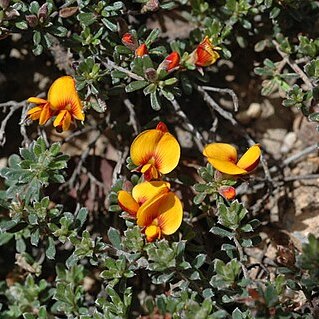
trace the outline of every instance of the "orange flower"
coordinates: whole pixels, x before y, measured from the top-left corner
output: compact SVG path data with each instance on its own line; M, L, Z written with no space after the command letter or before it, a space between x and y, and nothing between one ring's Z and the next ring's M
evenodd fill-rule
M84 120L84 115L82 109L82 105L75 87L75 82L73 78L69 76L63 76L54 81L49 90L47 100L35 97L31 97L26 101L37 104L37 106L30 109L27 114L31 120L39 120L39 125L44 125L52 116L57 115L54 121L53 125L63 130L63 131L68 130L73 118L82 121Z
M206 156L211 165L216 169L221 172L230 175L240 175L247 174L253 170L258 164L260 159L261 153L260 146L257 144L249 148L243 156L237 162L237 151L232 145L223 143L213 143L208 145L204 148L203 155Z
M124 45L129 48L129 49L134 51L137 47L138 45L136 38L130 33L125 33L122 37L121 42L122 40L123 45Z
M27 114L31 120L36 121L34 120L39 120L39 125L44 125L49 119L53 114L52 110L50 109L50 105L48 101L44 99L35 97L30 97L27 101L31 103L37 104L37 106L30 109L27 113Z
M178 67L180 62L180 56L178 52L176 51L174 51L170 54L169 54L159 66L159 69L163 69L168 72L169 72Z
M174 136L169 133L165 124L160 122L155 129L147 130L139 134L134 140L130 149L130 156L134 164L138 166L137 170L143 173L146 180L156 179L159 178L160 174L166 174L172 171L178 164L180 156L180 146Z
M48 95L48 99L51 108L57 115L53 123L54 127L58 127L64 131L69 129L69 127L73 118L82 121L84 120L84 116L82 108L82 104L75 87L75 82L73 78L69 76L63 76L54 81L49 90Z
M146 44L144 44L144 43L140 45L135 51L135 56L137 56L141 57L147 54L148 54L148 50Z
M143 227L146 237L149 242L159 239L164 235L170 235L177 231L181 224L183 215L183 210L182 205L178 197L174 193L170 191L170 184L162 181L154 181L152 182L144 182L135 186L132 191L132 194L125 191L120 191L118 194L118 201L122 209L137 219L137 224L141 227Z
M215 50L220 50L220 48L218 47L214 47L211 41L207 35L204 39L191 54L189 60L197 66L201 67L205 67L214 64L219 57L220 59L220 57L219 53Z

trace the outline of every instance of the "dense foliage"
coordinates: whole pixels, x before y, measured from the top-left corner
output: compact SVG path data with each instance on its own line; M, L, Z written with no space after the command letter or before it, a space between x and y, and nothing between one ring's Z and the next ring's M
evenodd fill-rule
M26 66L30 60L34 67L19 78L24 96L5 82L0 105L4 114L0 129L0 143L4 146L7 163L0 171L3 183L0 194L1 215L0 226L0 318L95 318L187 318L191 319L220 318L318 318L319 244L318 234L311 234L300 248L291 241L276 249L275 259L268 261L258 255L265 240L260 233L271 223L265 206L275 192L285 186L284 170L292 161L277 162L264 149L253 158L225 161L216 169L216 160L213 155L202 154L205 145L217 140L235 145L242 155L250 145L258 149L258 136L235 116L238 107L245 108L250 93L257 100L265 96L280 98L283 108L292 108L313 122L318 122L319 39L318 34L319 2L310 0L217 0L138 0L132 1L92 0L44 1L0 0L0 65L8 69L14 48ZM183 205L183 221L173 233L156 224L163 213L155 216L153 225L140 222L139 212L133 214L119 199L119 193L126 197L138 185L152 178L169 184L166 198L179 198ZM161 120L182 147L179 164L168 171L161 171L155 162L142 163L134 160L133 139L146 130L163 135L167 128L157 126L163 134L152 131ZM78 105L77 113L54 104L55 100L54 81L65 74L74 78L85 116ZM154 236L144 236L148 226L160 227ZM39 94L41 100L28 100L38 105L32 111L26 99ZM152 144L152 152L162 154L158 140ZM37 79L38 71L46 81ZM137 210L146 207L138 202ZM74 88L72 97L78 98Z

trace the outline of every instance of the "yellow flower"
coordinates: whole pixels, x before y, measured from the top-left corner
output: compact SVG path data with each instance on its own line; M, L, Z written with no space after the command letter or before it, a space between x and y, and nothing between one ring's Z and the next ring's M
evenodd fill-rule
M73 78L69 76L63 76L54 81L49 90L48 95L48 99L51 109L58 114L53 123L54 127L62 128L63 131L68 130L70 125L73 118L82 121L84 120L84 114L82 108L82 104L75 87L75 82Z
M183 207L178 197L174 193L170 191L170 184L162 181L154 181L152 182L144 182L139 184L134 187L131 194L125 191L120 191L118 194L118 202L122 209L127 212L133 217L135 217L139 226L143 227L147 240L151 242L162 237L162 235L170 235L177 231L181 224L183 215Z
M146 180L156 179L159 178L160 174L166 174L172 171L178 164L180 156L180 148L179 144L173 135L169 133L165 124L160 122L155 129L147 130L139 134L132 143L130 150L130 156L134 164L138 166L137 170L143 173Z
M31 120L36 121L34 120L39 120L39 125L44 125L49 119L52 115L53 113L51 109L50 110L50 105L48 101L44 99L35 97L30 97L27 101L31 103L37 104L37 106L30 109L27 113L27 114Z
M27 114L31 120L39 120L39 124L43 125L52 117L56 115L53 125L59 129L64 131L69 129L71 122L73 118L82 121L84 120L84 115L82 109L82 104L75 87L75 82L73 78L69 76L63 76L54 81L49 90L47 100L35 97L30 97L27 101L31 103L37 104L37 106L30 109Z
M257 144L249 148L243 156L237 161L237 151L232 145L223 143L213 143L208 145L204 148L203 155L206 156L211 165L216 169L221 172L230 175L240 175L247 174L257 167L259 162L261 154L260 146Z

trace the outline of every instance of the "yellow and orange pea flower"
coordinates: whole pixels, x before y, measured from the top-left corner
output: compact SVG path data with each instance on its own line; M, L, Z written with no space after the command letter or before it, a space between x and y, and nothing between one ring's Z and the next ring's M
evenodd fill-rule
M206 67L211 65L215 63L220 56L218 52L215 50L220 50L220 48L214 46L208 36L207 35L204 39L189 56L188 61L200 67Z
M151 242L162 237L162 235L170 235L176 232L182 223L183 213L183 208L179 199L170 189L170 184L163 181L155 181L149 182L145 181L137 185L132 189L132 193L122 190L118 194L118 202L121 208L131 216L136 219L137 225L143 228L147 241Z
M242 175L247 174L254 170L258 164L260 160L261 153L260 146L257 144L249 148L239 160L237 158L237 152L236 148L229 144L223 143L213 143L206 146L203 151L203 155L206 156L209 162L214 168L222 173L230 175Z
M56 116L53 124L57 129L65 131L68 130L73 119L84 121L84 115L81 101L76 90L74 79L70 76L63 76L54 81L49 90L47 100L35 97L30 97L27 101L38 105L29 110L27 114L31 120L39 120L39 125L44 125L51 117Z
M178 164L180 157L180 145L174 136L168 132L166 125L162 122L159 123L155 129L147 130L139 134L134 140L130 149L130 156L133 163L138 166L136 170L144 174L144 179L148 181L152 179L158 179L161 174L166 174L172 171Z

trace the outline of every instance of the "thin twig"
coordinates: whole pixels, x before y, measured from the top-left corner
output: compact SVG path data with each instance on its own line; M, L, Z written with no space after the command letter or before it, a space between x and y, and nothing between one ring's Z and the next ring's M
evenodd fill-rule
M290 59L289 55L283 52L280 48L279 42L273 41L273 45L274 44L277 51L286 63L298 74L303 81L308 87L308 89L313 89L314 87L314 86L311 82L307 76L300 67L299 67L297 63L296 63L291 59Z
M115 184L116 180L120 177L122 168L128 155L129 149L128 147L125 147L123 151L118 151L118 156L119 158L117 162L115 167L114 167L112 179L112 184Z
M126 98L124 100L124 104L127 108L129 112L129 120L128 124L131 125L132 125L135 135L137 135L138 134L140 130L140 126L138 122L137 121L136 112L135 114L134 106L130 100Z
M235 235L233 239L239 254L239 259L241 264L244 277L247 279L249 278L248 272L246 266L244 264L244 254L243 249L238 240L236 237Z
M10 108L8 113L2 121L1 123L0 130L0 146L2 146L4 145L6 141L5 130L8 122L14 113L16 111L21 108L25 106L25 101L20 102L12 101L7 101L9 102L1 103L0 102L0 107L3 107L5 110L7 107L11 107Z
M171 103L174 108L174 110L179 117L183 119L185 124L190 132L193 134L194 140L200 152L202 152L204 146L203 145L202 141L205 141L204 137L201 134L193 125L188 118L181 108L177 101L175 99L171 101Z
M109 69L115 69L122 72L126 74L131 78L137 80L145 80L144 78L118 65L109 59L106 59L106 62L103 62L102 60L103 65Z
M234 111L237 112L239 108L238 98L235 92L232 90L228 88L221 88L206 86L202 86L202 89L206 91L219 92L223 93L227 93L227 94L231 95L233 101L234 107Z

